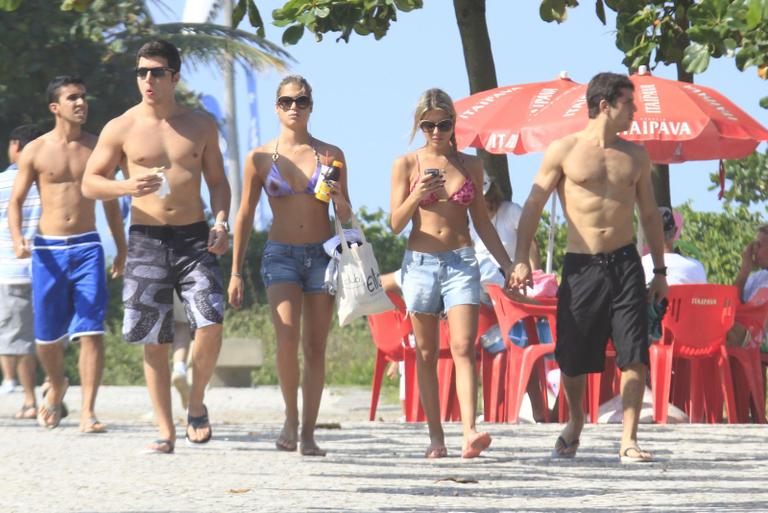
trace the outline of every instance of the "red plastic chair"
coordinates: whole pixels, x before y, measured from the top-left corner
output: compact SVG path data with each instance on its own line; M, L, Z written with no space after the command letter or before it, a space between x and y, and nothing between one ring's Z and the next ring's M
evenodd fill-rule
M753 422L765 423L765 393L764 376L759 345L747 347L726 347L730 360L736 394L737 415L740 422L748 422L751 408ZM754 339L762 341L765 333L765 324L768 319L768 288L762 288L749 302L737 305L735 322L745 327L752 335ZM746 395L738 392L747 391Z
M722 413L722 399L724 395L729 423L736 420L735 402L732 377L726 349L726 334L733 325L738 298L737 290L734 286L702 284L692 285L675 285L669 287L669 306L663 322L662 340L650 346L651 381L654 403L654 422L666 423L668 419L668 402L670 398L671 379L673 359L686 359L690 361L689 408L691 422L703 421L705 410L710 420L716 420L718 407ZM719 379L722 396L714 397L719 390L704 385L713 378L711 374L704 376L704 372L715 368Z
M412 330L411 321L405 314L405 306L400 297L395 294L387 293L397 309L368 316L367 318L373 341L377 349L373 376L369 420L374 421L376 412L384 373L387 362L398 362L404 360L406 350L412 350L409 346L408 337ZM406 374L401 378L406 380L406 388L413 382L413 373L409 379L407 370Z
M535 305L516 302L511 299L496 285L488 284L487 289L493 304L507 351L505 351L507 360L505 400L503 421L514 423L518 421L520 409L529 379L536 366L539 382L539 391L546 402L546 380L543 357L554 352L556 332L556 305ZM524 349L510 342L509 333L515 323L523 319L529 343ZM553 344L540 344L535 324L535 317L543 317L548 320L553 337ZM548 412L545 408L545 420L549 421Z
M461 420L460 408L456 391L456 379L455 368L450 348L450 331L448 321L444 319L439 322L439 336L438 373L441 421L457 421ZM475 341L476 352L480 350L480 336L496 323L495 315L492 309L480 304L477 335ZM425 417L422 409L419 404L415 414L414 421L424 421ZM478 371L480 371L480 360L478 360Z

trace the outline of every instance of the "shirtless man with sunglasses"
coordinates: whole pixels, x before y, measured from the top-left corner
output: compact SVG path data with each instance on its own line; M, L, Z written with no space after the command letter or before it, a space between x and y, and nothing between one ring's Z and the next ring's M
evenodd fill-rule
M173 341L173 294L182 299L194 338L193 352L193 381L189 401L186 437L190 443L206 443L213 434L203 400L205 388L211 378L221 346L224 303L224 292L217 256L228 250L228 212L230 204L230 188L225 175L216 124L210 116L176 105L174 95L180 76L181 60L177 49L170 43L159 40L143 44L137 55L137 84L142 96L141 102L107 124L89 161L83 185L84 194L91 198L108 199L132 195L132 225L130 229L123 297L125 308L123 334L126 341L144 345L144 370L160 431L160 437L148 447L148 451L167 454L174 451L176 436L172 418L168 353ZM210 192L210 207L216 220L210 229L205 221L204 207L200 193L203 177ZM114 170L118 165L128 177L125 181L114 181Z

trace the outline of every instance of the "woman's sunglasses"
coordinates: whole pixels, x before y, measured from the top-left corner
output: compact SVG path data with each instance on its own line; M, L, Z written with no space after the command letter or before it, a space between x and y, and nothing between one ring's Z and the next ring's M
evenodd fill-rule
M419 124L420 128L423 132L432 133L436 127L440 132L449 132L453 127L453 121L450 119L445 119L438 122L434 122L426 120L422 120Z
M311 104L311 100L307 95L303 95L297 97L281 96L277 99L276 104L284 111L288 111L295 102L297 108L303 110L308 108Z
M166 72L170 72L172 76L177 71L169 67L153 67L149 68L145 67L135 67L135 73L137 77L143 79L147 77L147 74L151 74L152 78L161 78L165 76Z

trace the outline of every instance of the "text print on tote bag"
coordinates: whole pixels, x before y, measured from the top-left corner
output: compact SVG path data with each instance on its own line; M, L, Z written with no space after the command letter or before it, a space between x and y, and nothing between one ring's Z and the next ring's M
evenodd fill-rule
M337 309L340 326L344 326L358 317L380 313L394 308L381 285L379 268L373 252L371 244L367 242L364 232L357 218L353 215L351 221L354 227L360 232L362 241L360 245L349 247L339 220L335 220L337 233L341 242L341 253L339 258L337 296Z

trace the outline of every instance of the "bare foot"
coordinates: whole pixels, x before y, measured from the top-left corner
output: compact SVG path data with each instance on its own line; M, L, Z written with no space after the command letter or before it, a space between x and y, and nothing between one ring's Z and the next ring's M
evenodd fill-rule
M444 445L437 445L431 444L427 449L424 456L428 459L435 459L447 457L448 454L447 449Z
M280 434L276 440L275 445L278 450L289 452L293 452L297 450L298 429L298 425L293 423L286 419Z
M302 455L307 456L326 456L327 452L319 447L314 440L307 440L301 442L300 451Z
M481 433L475 433L466 439L464 448L462 450L462 458L474 458L480 455L481 452L489 447L491 443L491 436L486 431Z

